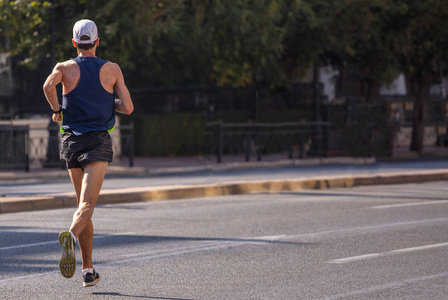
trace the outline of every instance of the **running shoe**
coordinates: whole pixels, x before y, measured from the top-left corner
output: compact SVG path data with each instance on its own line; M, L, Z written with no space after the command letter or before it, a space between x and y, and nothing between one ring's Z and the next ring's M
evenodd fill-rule
M64 277L71 278L75 273L76 266L75 251L76 244L75 243L70 232L68 231L64 231L59 234L59 241L61 245L62 251L62 255L59 264L60 272Z
M100 277L98 273L93 270L93 273L88 273L84 275L83 276L83 286L85 287L89 287L94 286L100 281Z

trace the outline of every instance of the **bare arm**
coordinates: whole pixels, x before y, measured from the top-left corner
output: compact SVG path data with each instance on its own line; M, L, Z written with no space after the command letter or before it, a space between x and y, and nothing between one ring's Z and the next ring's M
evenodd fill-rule
M128 89L126 85L125 84L123 75L119 66L117 64L116 66L116 73L117 79L114 88L120 99L116 100L115 103L115 111L121 113L126 114L128 115L132 113L134 109L134 106Z
M58 101L56 87L62 80L63 76L62 70L62 66L59 62L54 68L52 72L48 77L43 85L43 89L45 96L53 111L60 111L60 105ZM58 122L62 121L62 113L53 113L52 118L53 122Z

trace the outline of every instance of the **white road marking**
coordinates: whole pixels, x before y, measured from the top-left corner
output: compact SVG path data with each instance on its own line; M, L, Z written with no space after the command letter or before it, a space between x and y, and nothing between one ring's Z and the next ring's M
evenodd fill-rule
M350 257L332 260L327 263L340 264L347 263L375 258L394 255L412 252L433 249L443 247L448 247L448 242L446 243L442 243L430 245L415 247L408 248L395 250L385 252L368 254Z
M335 295L320 299L318 300L330 300L347 299L345 298L356 296L378 292L385 290L398 288L423 281L436 279L446 277L448 276L448 272L444 272L442 273L414 278L412 278L407 280L389 283L382 285L375 286L368 288L349 292L341 294ZM360 296L359 299L363 299Z
M406 207L414 206L427 205L440 204L444 204L448 203L448 200L438 200L436 201L417 202L398 204L374 206L370 208L377 209L385 209L389 208Z
M144 252L130 253L120 255L120 257L124 257L129 258L134 257L138 257L142 258L145 255L152 258L155 258L173 255L172 253L184 253L194 252L200 250L208 250L228 246L240 245L249 244L268 244L280 239L288 236L285 235L279 235L275 236L269 236L242 238L230 238L227 240L223 239L222 241L201 241L202 246L194 245L193 246L177 248L171 253L167 253L167 249L156 250L152 250Z
M166 250L160 253L144 253L143 256L140 255L137 257L126 259L113 261L97 264L95 265L108 266L112 265L114 266L123 264L127 264L132 262L141 261L151 260L161 258L175 256L179 255L199 252L203 251L214 250L221 248L224 248L234 246L247 244L248 243L232 242L222 242L212 245L203 246L199 246L188 248L182 248L172 249Z
M246 238L249 240L253 240L269 242L273 242L282 238L287 237L287 235L275 235L273 236L265 236L253 238Z
M14 281L18 281L31 278L39 277L43 276L48 275L60 274L60 271L52 271L48 272L42 273L28 275L15 277L12 277L0 280L0 284L2 284Z
M389 228L400 227L406 227L411 226L431 224L440 222L444 223L448 221L448 218L437 218L435 219L428 219L412 221L393 223L376 225L360 227L351 227L347 228L324 231L311 233L306 233L294 235L289 235L282 238L289 240L294 239L317 238L328 235L333 236L337 234L363 234L368 231L376 231Z

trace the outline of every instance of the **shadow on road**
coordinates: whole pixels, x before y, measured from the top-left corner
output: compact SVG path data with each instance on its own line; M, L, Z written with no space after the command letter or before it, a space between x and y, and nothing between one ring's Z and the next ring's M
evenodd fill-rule
M0 240L9 242L0 244L0 272L5 273L10 272L12 273L23 272L27 273L32 272L42 273L57 270L60 256L60 246L57 239L58 235L54 233L44 232L26 232L24 226L22 231L20 227L4 226L0 226ZM141 245L147 245L146 249L157 243L166 243L166 247L153 251L160 255L160 251L169 253L178 251L186 248L197 249L200 251L204 248L211 247L257 244L270 244L298 246L309 246L314 244L285 241L280 240L276 237L238 238L202 237L164 236L118 234L94 235L94 249L110 249L119 248L124 245L129 247ZM79 249L77 249L77 263L80 264L80 258ZM151 255L152 251L143 255ZM134 254L139 256L139 251ZM96 263L104 263L100 261Z

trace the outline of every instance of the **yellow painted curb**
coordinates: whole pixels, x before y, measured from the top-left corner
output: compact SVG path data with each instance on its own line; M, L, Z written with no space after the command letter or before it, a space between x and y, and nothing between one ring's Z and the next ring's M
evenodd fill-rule
M321 177L317 178L310 178L252 181L248 181L218 184L186 186L176 186L107 190L103 191L98 198L97 204L107 204L141 202L185 199L211 197L231 195L266 193L276 193L288 191L297 191L315 189L348 188L356 186L373 185L400 184L434 181L443 181L448 180L448 170L437 170L435 171L422 171L418 173L407 172L387 174L373 175L344 176L328 178ZM0 213L7 213L23 211L30 211L57 208L76 207L76 197L72 194L64 194L62 195L55 195L35 197L0 198Z

